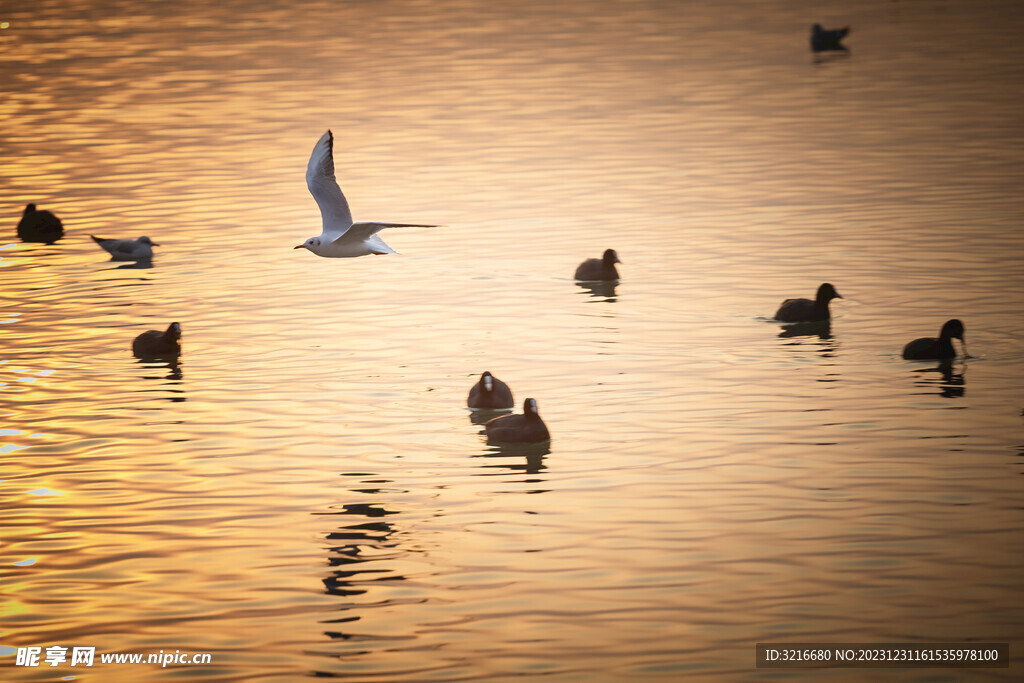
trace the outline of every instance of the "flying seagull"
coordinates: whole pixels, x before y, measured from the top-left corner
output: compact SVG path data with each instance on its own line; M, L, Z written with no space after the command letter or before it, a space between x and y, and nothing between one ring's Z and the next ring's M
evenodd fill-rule
M329 258L345 258L376 254L397 253L383 241L377 233L384 228L409 227L439 227L434 225L373 222L353 222L349 206L335 178L333 154L333 134L329 129L321 137L314 148L307 166L306 177L308 187L322 214L323 226L321 236L309 238L294 249L305 248L319 256Z

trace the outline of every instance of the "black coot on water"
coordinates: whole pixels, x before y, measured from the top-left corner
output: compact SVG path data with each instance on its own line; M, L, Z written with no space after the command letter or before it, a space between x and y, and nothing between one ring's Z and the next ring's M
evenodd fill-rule
M510 443L533 443L546 441L550 439L550 435L546 426L539 415L536 400L532 398L527 398L524 403L524 414L508 415L495 418L485 424L485 430L489 442Z
M785 300L775 314L774 319L784 322L803 322L824 321L830 319L829 302L835 298L842 298L830 283L823 283L818 289L814 300L802 298Z
M49 244L54 243L64 235L64 231L62 223L54 214L47 210L37 210L35 203L30 203L26 207L17 227L17 235L23 242L39 242Z
M601 259L595 258L586 260L579 265L575 272L575 279L585 281L614 280L620 279L615 264L621 262L614 249L607 249Z
M181 325L177 322L172 322L165 332L151 330L138 335L135 339L132 346L133 354L137 357L142 358L176 356L180 355L181 349L180 341L181 335Z
M849 32L849 27L845 27L840 29L825 29L819 24L813 24L810 42L813 51L816 52L835 50L844 50L848 49L840 42Z
M902 355L904 359L917 360L951 359L956 357L956 351L952 342L953 337L960 339L964 347L964 356L967 356L964 338L964 324L958 319L951 319L943 325L938 338L929 337L919 338L907 343L903 350Z
M514 404L513 394L507 384L492 375L489 371L485 371L481 376L479 381L470 389L467 400L468 407L474 409L492 410L513 408Z

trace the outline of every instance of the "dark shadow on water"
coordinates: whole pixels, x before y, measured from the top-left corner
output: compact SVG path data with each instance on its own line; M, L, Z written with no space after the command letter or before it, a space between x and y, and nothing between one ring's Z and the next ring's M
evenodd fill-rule
M849 48L843 47L839 49L832 49L813 53L813 64L817 66L830 63L844 60L850 58L852 54Z
M422 604L427 600L421 595L396 595L396 587L405 585L410 579L401 572L410 554L427 552L410 540L409 528L395 521L403 519L404 512L393 508L395 494L404 492L395 482L371 471L340 472L345 484L344 497L353 502L340 502L312 509L309 514L326 522L317 535L325 542L321 549L326 553L326 568L322 560L315 561L324 594L334 597L333 609L326 612L319 608L310 613L322 631L323 645L308 652L326 663L307 673L306 677L331 678L344 676L346 661L339 661L339 652L328 645L356 642L380 643L415 640L417 635L396 635L390 631L379 633L363 618L378 610L400 609L401 605ZM344 657L356 657L369 651L344 650Z
M487 445L484 451L471 457L485 459L481 467L487 470L499 470L499 473L508 471L527 474L538 474L547 469L543 458L551 453L551 440L542 442L522 444L506 443L496 443ZM492 474L496 472L485 472L485 474Z
M485 409L471 410L469 416L471 424L478 425L482 425L494 418L513 413L513 408L507 409Z
M589 294L589 297L602 301L613 303L617 301L616 290L620 280L610 280L606 281L576 281L576 285Z
M337 612L320 619L318 623L328 625L322 634L331 641L366 640L387 640L391 637L352 630L346 625L360 623L362 611L376 607L387 607L395 603L392 599L376 600L359 597L374 593L374 587L406 581L406 577L389 568L387 563L401 559L403 553L394 537L399 528L387 520L401 513L372 502L329 505L328 510L311 513L343 523L325 534L328 572L322 579L324 593L341 598L337 606ZM365 473L352 473L364 484L369 482ZM314 676L333 675L326 672L316 672ZM407 640L410 636L402 636L395 639Z
M919 368L912 371L915 375L915 385L931 389L938 389L935 393L947 398L959 398L965 396L965 380L966 362L960 361L959 368L956 361L952 359L939 361L936 367Z
M142 375L143 380L151 380L159 382L163 385L158 389L143 389L143 391L158 391L171 393L173 395L166 398L172 402L182 402L186 401L185 391L183 387L183 374L179 355L172 357L149 357L137 359L137 363L148 372ZM152 371L156 374L148 374Z
M377 563L383 558L379 552L371 552L368 557L363 557L366 550L378 551L384 549L395 548L399 545L390 539L396 528L385 519L399 513L372 503L350 503L337 506L332 505L327 512L314 512L313 515L339 515L350 518L353 523L342 525L327 533L328 566L335 567L324 579L324 593L346 597L365 594L370 590L370 584L381 579L380 574L385 574L388 581L404 581L404 578L382 567L372 568L359 566L367 561ZM336 620L329 620L324 624L336 624ZM344 617L340 622L355 621ZM326 633L333 639L336 634Z
M781 338L791 338L807 336L816 336L820 339L825 340L832 339L830 320L825 321L809 322L804 322L788 324L782 326L782 330L777 336Z
M788 340L784 344L796 353L804 353L808 350L813 350L825 358L833 358L839 347L839 342L832 334L830 321L825 321L790 323L782 325L782 330L777 336L781 339ZM772 323L779 324L774 319Z

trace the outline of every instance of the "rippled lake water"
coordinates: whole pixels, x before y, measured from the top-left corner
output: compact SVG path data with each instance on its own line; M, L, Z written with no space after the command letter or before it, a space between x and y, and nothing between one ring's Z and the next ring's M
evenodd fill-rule
M917 1L848 3L458 2L131 3L39 2L0 6L0 122L0 384L2 679L289 681L316 675L366 681L573 680L821 678L823 672L755 670L755 642L1011 642L1012 668L969 670L975 680L1019 680L1024 614L1024 199L1024 132L1021 125L1024 14L1018 2ZM399 256L328 260L291 248L320 231L319 211L305 188L304 168L315 140L329 127L335 132L337 175L357 218L443 224L443 229L386 231ZM464 399L483 369L510 383L518 402L534 396L553 436L550 447L510 451L487 445ZM15 667L15 647L94 646L98 652L210 652L209 666ZM769 320L782 298L810 295L827 280L841 292L829 331L787 330ZM903 343L962 318L970 357L945 366L900 359ZM184 351L179 365L133 359L132 338L180 321ZM68 234L54 245L20 243L14 229L28 201L59 214ZM149 269L110 262L89 237L151 237L161 244ZM624 261L616 288L580 287L571 279L575 265L611 246ZM807 39L811 23L852 26L848 53L812 57ZM882 679L962 680L956 669L877 671Z

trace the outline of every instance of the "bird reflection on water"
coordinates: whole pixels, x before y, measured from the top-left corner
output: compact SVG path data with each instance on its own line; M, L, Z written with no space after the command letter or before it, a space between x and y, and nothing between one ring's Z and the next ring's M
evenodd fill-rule
M782 344L787 350L799 355L804 355L813 350L823 359L834 359L840 346L839 341L831 334L830 320L796 323L784 325L777 338L788 340ZM837 381L834 379L822 379L818 381ZM825 366L832 366L834 362L829 362Z
M576 282L577 286L589 293L589 297L602 301L612 303L617 302L616 291L619 281L615 280L607 280L603 281L580 281Z
M843 60L850 58L851 54L847 48L842 49L844 50L839 51L823 52L813 53L813 64L820 65Z
M507 409L486 409L474 410L469 413L469 419L472 425L482 425L494 418L504 415L512 414L514 409L510 408Z
M966 369L966 362L961 361L958 365L952 358L941 361L934 367L916 369L912 371L915 375L915 385L932 389L939 387L938 394L945 398L959 398L965 396L965 381L964 376Z
M381 550L398 548L398 543L390 539L396 531L395 527L383 519L400 513L373 504L363 503L342 504L338 510L332 506L332 511L313 513L319 515L344 515L363 520L353 524L344 525L326 535L327 540L333 543L327 549L329 566L334 568L329 575L322 579L327 594L348 597L365 594L369 589L368 583L384 580L404 580L404 576L393 574L388 569L378 567L382 559ZM344 633L324 632L330 638L345 638ZM378 568L370 569L358 566L371 561ZM354 620L349 617L322 623L336 623ZM362 556L364 547L373 550L366 558Z
M544 462L544 457L551 453L550 441L546 442L516 444L512 443L493 444L486 446L483 452L472 457L487 459L488 464L482 465L482 468L500 470L500 472L487 472L483 474L494 474L506 471L519 472L526 474L537 474L546 469Z
M823 340L827 340L832 339L830 320L822 321L802 322L782 326L782 330L777 336L781 338L790 338L808 336L816 336Z
M146 371L154 371L155 374L143 374L142 379L160 382L161 386L158 390L151 388L140 390L146 392L165 391L171 394L167 399L172 402L183 402L187 400L182 382L183 378L180 356L159 359L153 358L138 359L137 363L143 366ZM167 370L166 374L155 371Z

